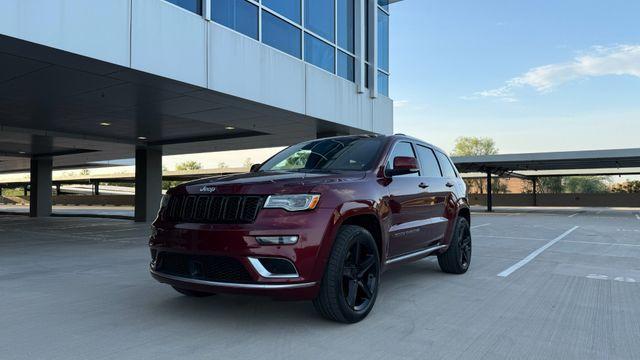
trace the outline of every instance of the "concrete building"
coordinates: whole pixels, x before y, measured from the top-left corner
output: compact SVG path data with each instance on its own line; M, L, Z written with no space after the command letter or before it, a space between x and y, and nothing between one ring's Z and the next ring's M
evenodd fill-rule
M388 96L389 80L389 1L381 0L122 0L97 1L75 0L2 0L0 4L0 172L31 170L31 216L48 216L51 212L51 169L108 165L110 160L136 158L136 220L149 221L154 217L161 190L161 155L280 146L327 135L361 133L391 133L393 126L393 105Z

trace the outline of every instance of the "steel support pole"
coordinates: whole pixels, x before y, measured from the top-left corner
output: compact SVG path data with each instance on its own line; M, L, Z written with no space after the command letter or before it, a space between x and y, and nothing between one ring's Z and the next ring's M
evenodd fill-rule
M492 183L492 175L491 171L487 171L487 209L488 213L493 211L493 204Z

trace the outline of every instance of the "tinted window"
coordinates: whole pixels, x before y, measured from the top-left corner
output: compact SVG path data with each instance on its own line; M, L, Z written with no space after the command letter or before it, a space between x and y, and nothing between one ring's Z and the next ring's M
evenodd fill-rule
M263 0L262 3L269 8L290 19L299 24L300 24L301 20L301 7L300 0Z
M337 74L342 77L351 81L354 81L355 71L354 62L354 58L347 54L341 51L338 51L338 65Z
M452 165L447 156L437 151L436 150L436 154L442 170L444 178L445 177L455 177L457 176L455 171Z
M213 0L211 3L211 19L216 22L258 40L258 7L244 0Z
M334 36L335 28L334 30L335 17L334 0L305 0L305 28L308 29L330 41L334 41Z
M383 95L388 96L389 96L389 76L386 74L380 71L378 71L378 76L377 74L378 80L378 92Z
M309 34L305 33L305 61L324 69L330 72L334 73L334 48L323 41Z
M199 15L202 15L202 1L200 0L167 0L167 1L185 9L195 13Z
M338 31L337 42L340 47L352 53L354 52L354 0L338 0L337 17L337 23Z
M378 67L388 72L389 70L389 16L381 10L378 9Z
M340 137L310 141L289 147L276 155L261 166L259 171L304 171L315 170L320 171L324 170L361 171L371 169L381 150L382 141L378 138L348 137Z
M442 177L440 169L434 153L431 149L420 145L417 145L417 151L421 168L421 175L427 177Z
M393 159L400 156L405 157L416 157L411 144L407 142L398 142L394 147L389 157L387 162L386 169L393 170ZM413 173L411 174L401 175L403 176L418 176L418 173Z
M296 57L301 58L301 51L300 30L288 23L267 12L263 11L262 16L262 41L266 44Z

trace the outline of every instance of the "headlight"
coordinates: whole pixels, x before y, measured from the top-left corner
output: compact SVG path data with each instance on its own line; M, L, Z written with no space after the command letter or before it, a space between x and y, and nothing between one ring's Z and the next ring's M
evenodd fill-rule
M295 195L272 195L267 198L264 208L278 208L290 211L301 211L314 209L317 205L321 195L313 194L297 194Z

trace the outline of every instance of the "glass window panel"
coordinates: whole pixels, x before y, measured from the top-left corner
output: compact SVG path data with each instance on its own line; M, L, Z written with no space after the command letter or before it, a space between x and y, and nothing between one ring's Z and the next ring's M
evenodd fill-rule
M258 7L244 0L211 0L211 19L216 22L258 40Z
M167 0L167 1L185 9L195 13L199 15L202 15L202 1L200 0Z
M369 27L369 18L368 13L369 5L369 1L373 1L371 0L367 0L365 13L364 20L365 18L365 61L368 62L370 61L369 48L370 44Z
M335 21L335 16L334 1L326 0L305 0L305 28L306 28L330 41L335 41L334 36L335 31L334 27Z
M386 74L380 71L378 71L377 80L378 78L378 92L383 95L388 96L389 96L389 76Z
M417 147L417 152L419 157L421 169L421 175L427 177L442 177L438 162L434 153L432 149L419 145Z
M338 34L338 45L354 54L354 0L338 0L337 18Z
M378 9L378 67L386 71L389 71L389 16L382 11Z
M398 142L394 147L392 152L389 156L386 166L386 169L393 170L393 162L395 157L414 157L415 159L415 154L413 148L411 144L407 142ZM406 174L401 176L419 176L419 173L412 173L410 174Z
M378 0L378 5L385 9L387 11L389 11L389 0Z
M437 150L436 155L439 161L441 169L442 169L443 177L446 177L453 178L457 177L456 172L448 157L442 153L438 151Z
M334 47L319 39L309 34L305 33L305 61L317 66L330 72L334 73Z
M355 75L354 58L351 56L341 51L338 51L338 65L337 74L342 77L351 81L354 81Z
M300 24L301 20L301 4L300 0L263 0L262 2L264 6L268 7L270 9L275 11L293 21Z
M299 29L288 23L267 12L263 11L262 16L262 41L266 44L294 56L300 58L301 56L301 33Z

